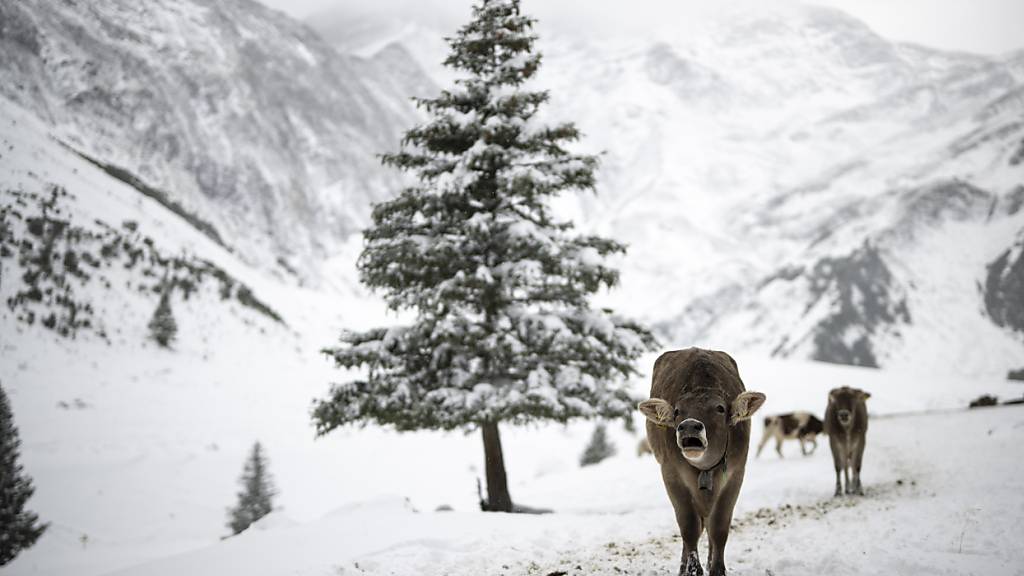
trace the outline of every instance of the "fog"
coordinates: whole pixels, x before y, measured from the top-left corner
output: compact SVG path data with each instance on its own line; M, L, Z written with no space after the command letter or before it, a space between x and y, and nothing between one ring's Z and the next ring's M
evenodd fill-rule
M1024 21L1024 2L1013 0L819 0L813 3L836 7L862 20L884 37L946 49L991 54L997 54L1024 48L1024 39L1019 32L1019 23ZM652 32L670 30L680 33L689 25L712 13L731 10L763 9L768 4L774 8L793 3L779 0L713 2L654 0L636 0L627 3L615 0L590 0L583 5L567 0L523 0L524 9L542 21L543 26L557 27L563 31L585 31L588 36L619 33ZM266 4L303 19L319 13L339 11L357 16L411 17L425 24L451 30L467 19L472 0L377 0L371 3L358 0L261 0Z

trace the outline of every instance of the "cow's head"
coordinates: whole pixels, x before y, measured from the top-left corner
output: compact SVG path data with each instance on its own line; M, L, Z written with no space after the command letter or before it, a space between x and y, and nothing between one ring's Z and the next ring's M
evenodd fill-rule
M844 386L840 388L836 388L830 391L829 396L829 404L833 409L837 420L840 426L845 429L849 429L853 426L855 412L858 405L871 397L869 393L859 389Z
M730 428L741 422L749 419L765 401L765 395L758 392L745 391L729 401L721 390L707 388L684 393L673 401L657 398L651 398L640 403L638 408L649 420L660 426L674 429L677 445L686 460L700 469L710 468L719 462L727 451Z

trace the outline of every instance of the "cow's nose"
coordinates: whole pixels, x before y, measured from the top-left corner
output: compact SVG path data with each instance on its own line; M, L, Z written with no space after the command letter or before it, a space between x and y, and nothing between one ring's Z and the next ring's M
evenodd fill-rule
M704 429L703 423L695 419L689 418L679 424L677 431L686 435L699 435Z

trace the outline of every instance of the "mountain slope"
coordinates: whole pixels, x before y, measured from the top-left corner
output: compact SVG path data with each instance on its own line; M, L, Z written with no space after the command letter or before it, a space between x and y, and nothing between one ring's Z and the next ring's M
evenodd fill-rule
M20 107L0 97L0 323L0 384L9 395L22 440L22 462L37 487L29 506L52 525L35 547L19 556L17 564L0 569L1 574L96 574L204 545L226 534L223 506L229 505L242 460L236 459L257 439L265 439L280 473L281 488L296 495L310 492L339 506L345 499L343 464L332 441L314 443L307 412L311 398L321 395L337 373L317 351L345 326L362 326L383 316L382 308L367 303L343 276L329 291L298 287L263 269L252 267L161 204L67 149L52 137L52 128ZM178 334L167 350L153 342L147 326L167 285ZM351 270L358 246L347 246L325 265L324 270ZM315 465L296 479L287 472L293 459Z
M165 0L143 3L115 0L82 3L6 2L0 2L0 92L52 126L55 137L91 157L124 170L151 187L165 191L175 201L217 230L226 244L252 262L270 268L280 259L310 279L320 275L316 263L362 226L370 203L394 188L395 177L381 170L374 155L392 148L402 130L417 117L407 97L425 91L430 83L413 65L395 66L395 54L366 59L339 55L308 28L251 0Z
M1014 160L1024 141L1019 53L1002 58L941 51L891 42L850 16L828 7L770 5L723 10L676 33L620 34L595 40L584 30L541 24L540 48L546 55L538 83L551 91L550 116L579 122L587 151L604 151L598 195L566 199L561 208L581 225L628 241L631 255L623 261L623 289L609 296L609 302L658 325L667 342L681 346L691 343L870 366L942 362L966 373L979 370L999 377L1019 361L1024 345L1020 335L994 322L985 311L983 286L987 265L1012 246L1024 224L1018 211L1008 209L1024 180L1024 162ZM340 49L368 56L386 42L403 44L441 84L451 77L433 62L443 51L442 31L426 21L404 21L342 10L333 18L319 15L313 24ZM959 358L980 339L986 343L984 354ZM933 255L936 250L949 252L948 260Z

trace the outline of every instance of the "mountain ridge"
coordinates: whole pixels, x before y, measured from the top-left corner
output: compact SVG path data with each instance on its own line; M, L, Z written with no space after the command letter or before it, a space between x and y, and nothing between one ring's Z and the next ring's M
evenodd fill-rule
M932 292L944 292L941 301L960 301L957 314L964 328L943 324L944 346L969 346L979 334L997 350L956 368L1004 375L1024 347L1022 339L992 322L976 289L985 275L984 262L965 263L955 283L932 286L920 264L906 261L909 254L967 224L979 252L995 256L1012 245L1024 222L1014 214L989 210L1024 181L1024 172L1009 161L1024 136L1019 119L1020 53L992 56L938 50L885 39L858 20L832 7L805 6L729 13L675 35L624 36L590 40L584 35L545 26L538 45L545 57L537 85L551 91L550 116L577 121L585 136L581 148L605 152L597 196L566 199L562 208L586 229L619 236L629 244L631 257L623 260L623 288L608 301L659 326L665 340L682 345L693 343L872 366L943 361L916 334L937 310ZM440 85L451 75L425 60L443 52L442 34L427 23L362 17L345 20L340 10L334 19L321 15L313 25L342 51L366 54L382 41L403 43ZM856 271L859 259L878 276L856 273L835 285L827 299L817 288L822 268L848 261ZM881 289L880 317L849 298L861 289ZM976 195L966 213L959 213L960 189Z
M665 341L871 365L930 363L944 351L986 340L986 352L957 369L1002 372L1020 355L1021 336L984 312L986 267L1014 245L1024 224L1020 211L992 207L1012 204L1023 181L1024 124L1020 119L1024 51L1004 58L946 52L888 41L848 14L821 7L775 12L768 8L687 28L687 35L616 36L593 41L581 33L542 35L538 45L546 57L536 84L552 94L544 118L575 120L584 133L580 152L603 152L597 194L561 198L557 209L584 230L614 236L630 245L631 255L616 262L623 272L621 288L600 300L660 327ZM85 9L66 6L48 13L38 1L1 5L0 44L10 48L0 59L6 82L0 93L41 117L57 138L106 165L119 166L213 228L244 262L304 285L354 284L355 270L330 256L350 257L372 204L396 192L404 180L378 165L376 154L398 148L401 133L421 119L408 97L432 94L452 77L438 65L445 41L431 23L318 16L311 29L246 0L164 0L141 7L118 0L103 0ZM948 270L927 252L939 248L957 251L957 269ZM879 290L881 317L864 307L863 290ZM952 234L965 234L972 251L962 253ZM851 274L824 273L842 262ZM928 328L933 316L949 316ZM79 56L67 47L84 44Z

